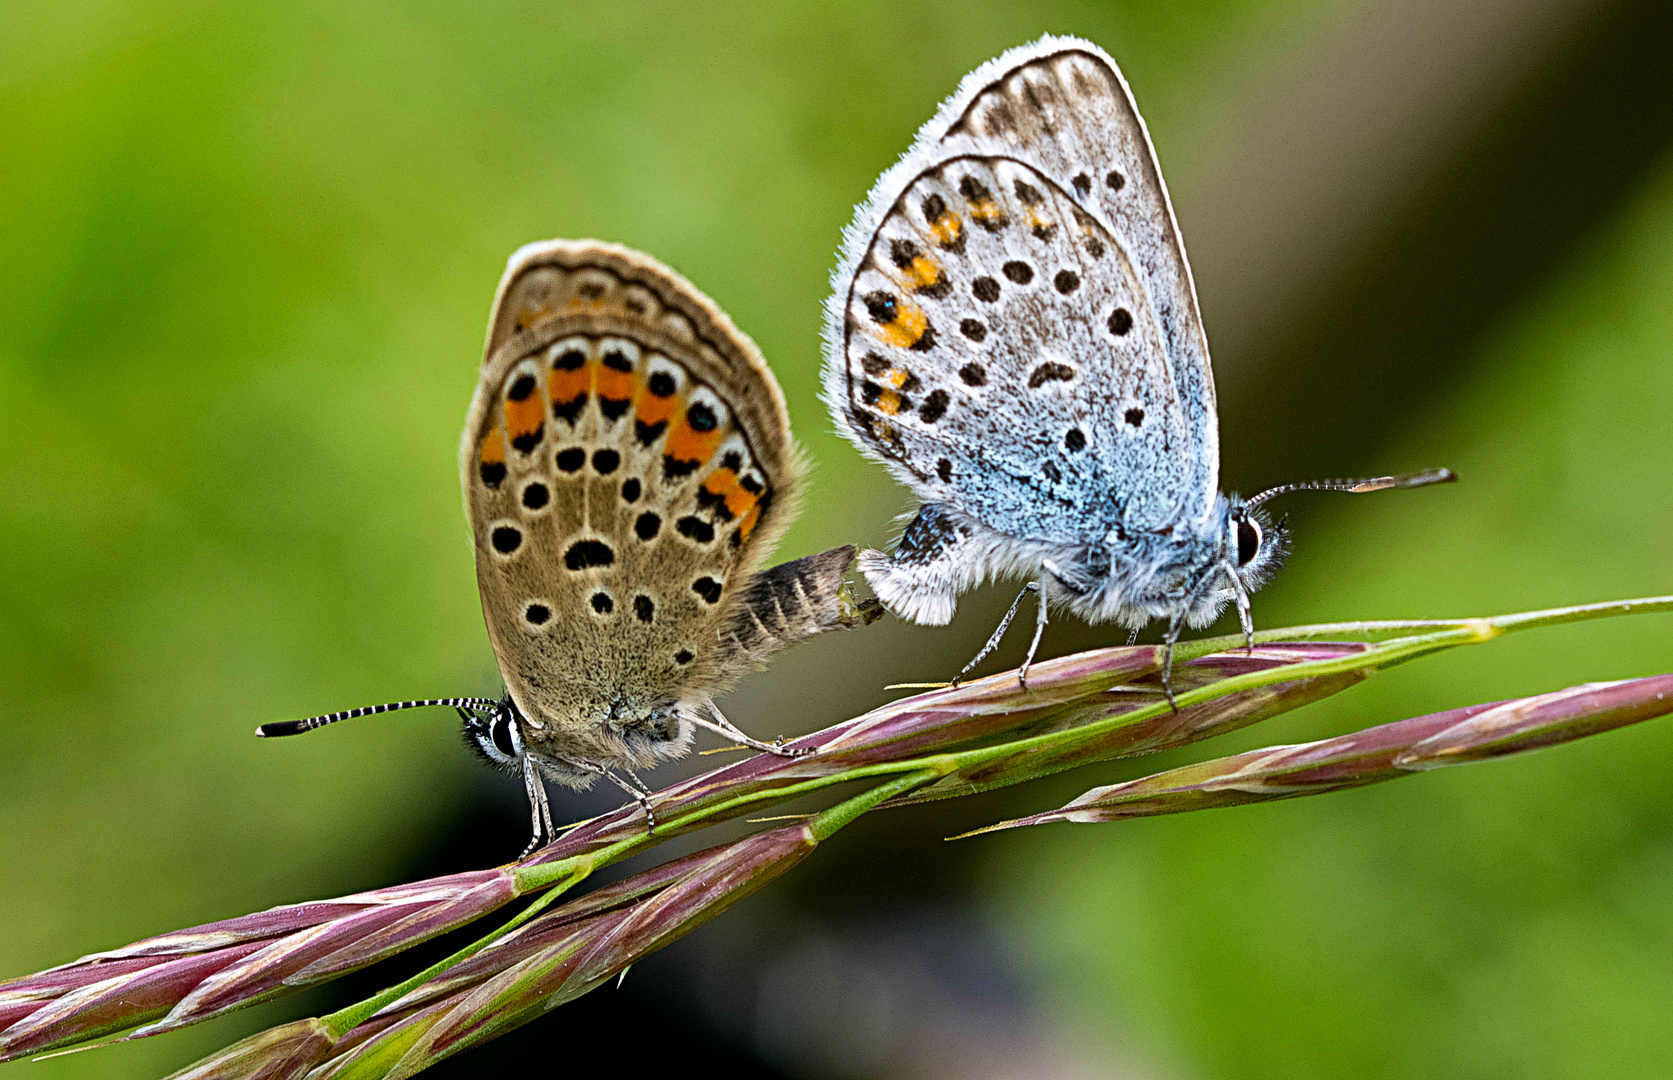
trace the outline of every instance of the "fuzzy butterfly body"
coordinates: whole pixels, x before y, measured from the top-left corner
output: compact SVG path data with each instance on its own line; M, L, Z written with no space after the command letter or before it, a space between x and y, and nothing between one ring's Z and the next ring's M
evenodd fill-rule
M972 73L926 125L901 161L883 174L847 230L827 309L825 397L840 430L914 490L922 504L893 553L863 552L860 565L885 607L910 620L936 625L951 620L959 592L992 576L1025 574L1041 593L1040 626L1052 601L1088 618L1139 627L1155 617L1168 618L1170 643L1184 624L1205 625L1234 597L1247 621L1247 599L1281 560L1285 538L1254 509L1266 496L1245 501L1219 494L1217 412L1207 346L1184 248L1148 134L1114 60L1094 45L1077 39L1049 37L1002 55ZM1451 478L1436 474L1325 484L1365 491Z

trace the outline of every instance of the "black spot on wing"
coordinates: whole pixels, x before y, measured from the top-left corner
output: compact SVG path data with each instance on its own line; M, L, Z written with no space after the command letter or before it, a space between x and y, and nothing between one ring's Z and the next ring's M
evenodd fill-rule
M686 415L687 422L693 430L704 433L714 430L718 422L714 410L704 402L695 402L689 408Z
M894 295L882 290L875 290L861 298L872 320L880 325L893 322L898 312L898 301Z
M584 540L572 544L564 555L565 566L572 571L579 571L594 567L608 567L614 564L614 551L606 544L597 540Z
M1075 376L1074 370L1067 365L1054 361L1039 364L1030 375L1027 384L1030 389L1036 389L1050 381L1071 381Z
M913 351L926 352L934 348L936 339L933 325L929 324L926 316L926 322L921 335L908 348Z
M688 515L676 521L676 529L680 534L701 544L711 543L715 535L713 525L693 515Z
M663 476L664 482L671 482L682 478L693 472L703 463L699 460L681 460L665 454L663 458Z
M514 448L525 454L530 453L540 442L543 436L544 424L537 424L533 430L515 436L511 441Z
M567 402L554 402L552 408L554 417L565 421L573 425L586 405L589 397L588 393L582 392Z

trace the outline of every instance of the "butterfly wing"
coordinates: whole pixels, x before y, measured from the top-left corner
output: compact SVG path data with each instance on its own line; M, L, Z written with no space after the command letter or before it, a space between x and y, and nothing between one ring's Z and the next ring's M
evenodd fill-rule
M1211 370L1188 265L1148 135L1115 62L1095 46L1075 39L1049 38L1007 53L972 73L925 127L904 159L882 177L850 225L827 314L826 399L839 425L862 450L888 464L925 502L942 504L1006 536L1070 544L1100 542L1110 529L1161 530L1205 517L1214 505L1218 462L1217 424Z
M755 346L712 302L676 273L643 254L599 241L556 241L524 247L513 256L497 293L481 375L463 433L460 462L485 618L509 693L536 728L574 728L644 711L714 687L736 671L737 659L718 636L777 537L790 522L801 467L780 389Z

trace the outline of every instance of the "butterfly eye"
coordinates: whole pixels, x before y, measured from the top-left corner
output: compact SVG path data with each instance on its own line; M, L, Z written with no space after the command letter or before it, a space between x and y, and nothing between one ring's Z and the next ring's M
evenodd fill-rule
M508 759L518 757L518 747L510 716L502 712L493 719L490 733L495 748Z
M1259 552L1262 541L1262 533L1257 523L1250 519L1245 518L1238 521L1238 563L1239 567L1248 565Z

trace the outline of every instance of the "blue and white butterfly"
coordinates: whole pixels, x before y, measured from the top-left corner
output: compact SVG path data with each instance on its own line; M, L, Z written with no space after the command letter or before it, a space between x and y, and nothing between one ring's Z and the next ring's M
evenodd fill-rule
M1115 61L1089 41L1049 36L993 59L968 75L859 207L846 233L826 315L825 399L842 433L911 488L922 504L892 553L863 552L859 565L885 607L905 619L934 626L950 622L958 594L990 578L1020 576L1030 582L977 661L992 649L1029 589L1041 598L1031 661L1053 603L1089 620L1138 628L1166 619L1169 652L1185 626L1204 627L1234 600L1252 645L1249 597L1281 563L1287 538L1258 508L1275 494L1304 489L1367 491L1453 480L1447 469L1396 477L1286 485L1247 499L1219 492L1217 410L1208 348L1184 246L1148 134Z

